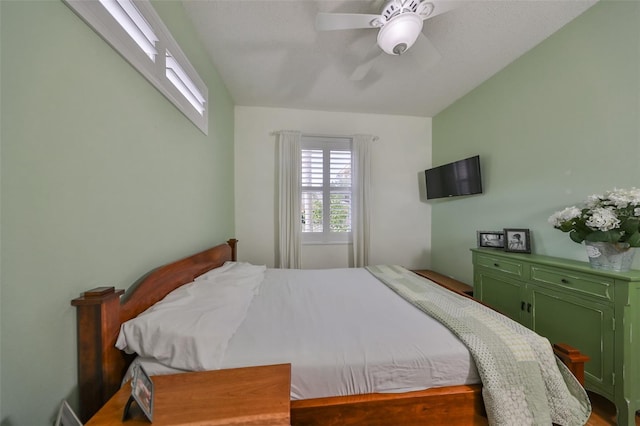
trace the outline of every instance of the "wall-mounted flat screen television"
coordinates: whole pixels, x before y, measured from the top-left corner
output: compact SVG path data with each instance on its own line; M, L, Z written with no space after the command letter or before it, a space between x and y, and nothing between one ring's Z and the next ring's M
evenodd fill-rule
M432 199L475 194L482 193L482 186L480 164L480 157L477 155L472 157L446 164L440 166L425 170L426 187L427 199Z

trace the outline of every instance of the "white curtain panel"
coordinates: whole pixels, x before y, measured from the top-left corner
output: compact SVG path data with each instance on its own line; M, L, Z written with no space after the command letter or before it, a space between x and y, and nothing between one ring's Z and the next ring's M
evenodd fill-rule
M300 171L301 167L300 150L301 131L281 131L277 133L278 160L278 197L279 201L278 208L278 252L277 264L279 268L301 269L301 228L300 221L301 213L300 200L301 196L300 185Z
M352 142L352 217L352 253L354 261L354 267L363 267L368 265L369 251L370 206L371 188L370 190L371 145L377 138L370 135L354 135Z

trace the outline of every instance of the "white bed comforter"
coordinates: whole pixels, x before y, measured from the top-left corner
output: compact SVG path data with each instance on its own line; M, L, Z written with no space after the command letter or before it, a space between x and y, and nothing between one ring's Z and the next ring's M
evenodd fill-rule
M481 382L471 356L464 344L442 325L398 296L364 269L296 270L267 269L259 272L256 266L238 263L215 270L197 281L181 296L169 295L171 304L164 308L159 304L127 323L123 324L117 347L142 355L138 360L150 374L163 374L183 370L196 370L282 363L292 363L291 399L302 399L379 392L403 392L428 388ZM216 312L203 312L177 300L186 297L202 303L214 295L227 298L238 308L230 315L228 305ZM230 297L227 283L234 281L234 273L243 277L243 288ZM166 334L166 339L156 337L154 344L140 345L143 333ZM252 288L247 277L253 273L259 275L259 284ZM179 315L174 309L176 304L186 307ZM177 346L199 349L180 350ZM245 309L239 319L236 311ZM180 338L171 334L180 331ZM163 311L171 314L164 319ZM224 306L218 299L216 306Z

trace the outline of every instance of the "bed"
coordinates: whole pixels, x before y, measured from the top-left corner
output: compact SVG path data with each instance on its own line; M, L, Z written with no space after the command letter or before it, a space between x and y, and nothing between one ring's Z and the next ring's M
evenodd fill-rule
M312 365L305 369L300 367L302 379L292 383L292 425L401 424L424 424L427 418L430 424L437 424L438 420L445 424L488 424L477 373L467 351L452 343L454 355L442 354L450 363L431 358L431 364L457 365L458 376L453 370L441 375L428 373L436 379L426 389L412 381L420 370L430 371L427 365L418 365L419 369L411 370L405 365L395 368L406 373L410 380L399 382L388 375L393 368L384 368L377 374L365 377L364 385L353 384L351 389L330 389L328 384L319 391L304 389L309 377L318 376ZM185 290L198 277L224 270L228 261L236 261L236 239L156 269L140 280L126 292L107 287L90 290L71 302L78 308L78 373L81 401L80 413L85 421L119 388L129 366L134 358L115 347L122 324L126 324L176 289ZM185 369L223 368L250 365L257 361L247 355L246 342L229 346L230 357L213 365L177 365ZM555 350L578 376L586 358L574 350L559 344ZM388 339L393 339L393 322L384 330L386 321L376 324L376 332ZM266 361L257 363L276 363L288 360L279 358L277 352L266 351ZM349 331L345 331L340 347L344 350L340 357L348 357ZM154 374L172 373L176 370L154 370L153 364L144 364ZM253 318L249 316L244 322L258 324L265 319L258 316ZM416 316L401 321L423 325ZM245 339L254 343L263 332L259 332ZM341 370L319 375L341 377ZM347 324L348 319L338 318L333 320ZM430 350L427 346L417 349L421 352ZM318 336L320 347L327 344ZM314 293L314 298L321 297L322 293ZM291 322L290 318L283 317L282 321ZM269 291L261 289L261 293L268 295ZM390 289L378 289L383 294ZM266 304L275 304L273 298ZM340 303L334 299L328 303ZM303 335L306 329L301 326ZM351 274L361 273L354 270Z

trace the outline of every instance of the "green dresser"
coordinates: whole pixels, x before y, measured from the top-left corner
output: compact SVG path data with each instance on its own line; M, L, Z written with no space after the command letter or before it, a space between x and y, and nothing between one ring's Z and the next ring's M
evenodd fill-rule
M592 359L585 365L585 379L587 388L606 397L615 403L618 411L618 425L634 425L635 410L640 410L640 271L636 270L625 273L618 273L591 269L588 263L546 256L512 253L489 249L472 249L474 270L474 297L549 339L553 343L566 343L578 349Z

